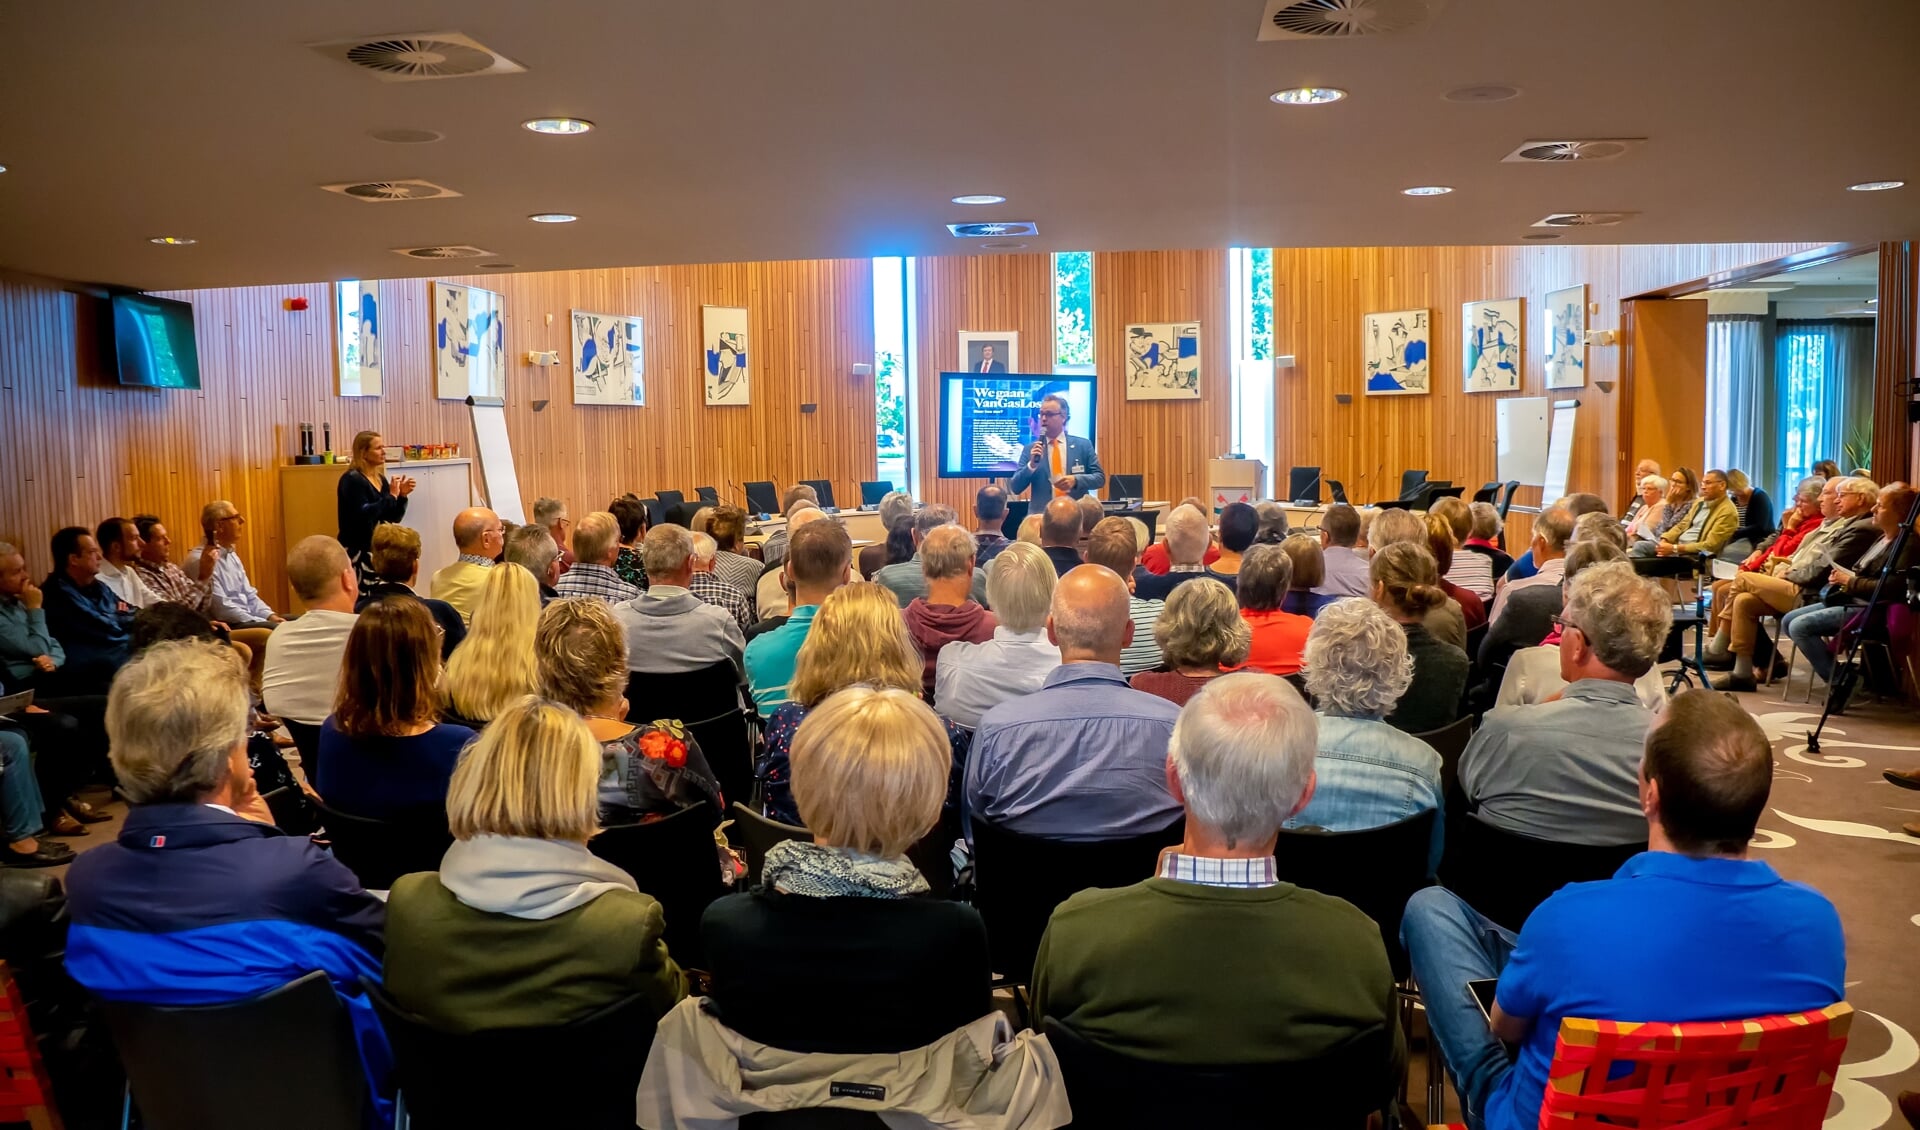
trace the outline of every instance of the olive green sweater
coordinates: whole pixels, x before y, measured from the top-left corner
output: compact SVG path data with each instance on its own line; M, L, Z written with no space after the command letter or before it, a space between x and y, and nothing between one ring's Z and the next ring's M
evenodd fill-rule
M1215 1065L1282 1062L1313 1058L1371 1026L1395 1026L1395 1064L1382 1064L1382 1086L1394 1086L1404 1051L1397 1025L1391 969L1376 924L1348 902L1284 883L1258 890L1214 887L1155 877L1126 888L1081 891L1055 910L1039 948L1031 986L1036 1017L1053 1017L1103 1048L1132 1057L1176 1064Z
M603 893L586 904L542 921L477 910L460 902L431 871L403 876L393 886L386 909L384 985L396 1002L440 1030L465 1032L504 1027L556 1026L576 1020L638 993L650 998L654 1015L663 1015L686 994L686 979L661 940L665 920L659 903L646 894L622 890Z

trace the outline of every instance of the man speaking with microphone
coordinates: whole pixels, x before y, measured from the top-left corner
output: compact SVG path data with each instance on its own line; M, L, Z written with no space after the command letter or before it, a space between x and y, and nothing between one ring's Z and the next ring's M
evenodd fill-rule
M1030 447L1025 464L1010 478L1010 491L1015 497L1032 489L1032 499L1037 503L1051 497L1067 496L1077 499L1103 486L1106 478L1092 443L1087 438L1065 434L1071 412L1065 398L1050 393L1040 400L1038 414L1041 434ZM1042 493L1049 483L1051 493Z

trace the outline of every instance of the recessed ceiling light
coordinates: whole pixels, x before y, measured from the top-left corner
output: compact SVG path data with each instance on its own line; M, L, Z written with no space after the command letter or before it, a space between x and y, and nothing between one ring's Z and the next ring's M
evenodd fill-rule
M480 264L478 269L487 270L508 270L515 269L517 264L506 262L497 262L493 263Z
M523 128L536 133L552 135L572 135L583 134L594 128L594 124L588 120L566 117L530 119L522 123Z
M963 194L951 198L951 202L958 205L993 205L1005 203L1007 199L1005 196L996 194Z
M1896 189L1904 186L1906 182L1899 180L1879 180L1859 183L1849 186L1849 191L1860 192L1875 192Z
M4 173L7 171L7 167L4 165L0 165L0 173Z
M1320 105L1339 101L1347 97L1348 92L1342 89L1327 87L1299 87L1277 91L1270 95L1270 100L1276 103L1286 105Z
M541 213L528 216L529 220L537 223L558 224L575 222L578 217L572 214L562 213Z
M1557 233L1530 233L1522 236L1522 240L1535 241L1557 240L1562 237Z
M197 240L193 238L173 236L157 236L150 238L149 242L160 245L169 246L186 246L196 244Z
M1517 97L1520 93L1518 88L1503 84L1480 84L1460 87L1446 92L1443 96L1444 100L1456 103L1487 103L1505 101Z
M1446 186L1417 186L1402 190L1404 195L1419 197L1436 196L1448 194L1454 191L1452 187Z
M980 247L985 250L1014 250L1027 248L1028 244L1021 242L995 241L982 243Z
M369 131L369 136L376 140L391 144L428 144L442 140L445 136L441 132L429 129L400 127L378 129Z

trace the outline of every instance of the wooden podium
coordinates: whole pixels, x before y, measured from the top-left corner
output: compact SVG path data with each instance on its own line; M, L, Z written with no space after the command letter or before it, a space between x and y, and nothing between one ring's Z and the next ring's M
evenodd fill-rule
M451 534L452 520L460 511L474 505L471 481L471 458L388 463L387 475L407 475L417 480L402 524L421 534L422 548L416 590L423 595L434 571L458 558ZM281 465L282 545L288 548L309 535L338 536L337 490L339 479L349 469L346 464ZM267 594L270 603L292 615L305 610L290 586L286 594Z
M1214 513L1218 514L1226 505L1235 502L1251 503L1267 496L1265 486L1266 466L1258 459L1218 458L1208 461L1208 487Z

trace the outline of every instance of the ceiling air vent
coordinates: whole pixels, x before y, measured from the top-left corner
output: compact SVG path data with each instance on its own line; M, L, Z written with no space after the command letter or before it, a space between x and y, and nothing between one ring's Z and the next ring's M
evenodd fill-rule
M1000 238L1012 236L1033 236L1038 234L1036 223L1024 221L1002 221L1000 222L979 222L947 224L949 231L955 236L961 238Z
M1574 212L1550 214L1530 226L1538 228L1576 228L1617 226L1637 214L1630 212Z
M1446 0L1267 0L1257 38L1261 41L1334 39L1377 35L1408 30L1426 24Z
M422 179L340 183L320 186L325 190L368 202L391 202L459 197L462 193Z
M1644 144L1645 138L1583 139L1531 140L1523 143L1503 158L1504 163L1555 163L1604 161L1615 159Z
M465 259L487 257L496 253L470 245L436 245L423 247L391 249L396 253L412 258L426 260L438 260Z
M308 45L314 50L329 57L372 72L383 82L403 82L523 72L525 68L459 32L443 32L363 37Z

